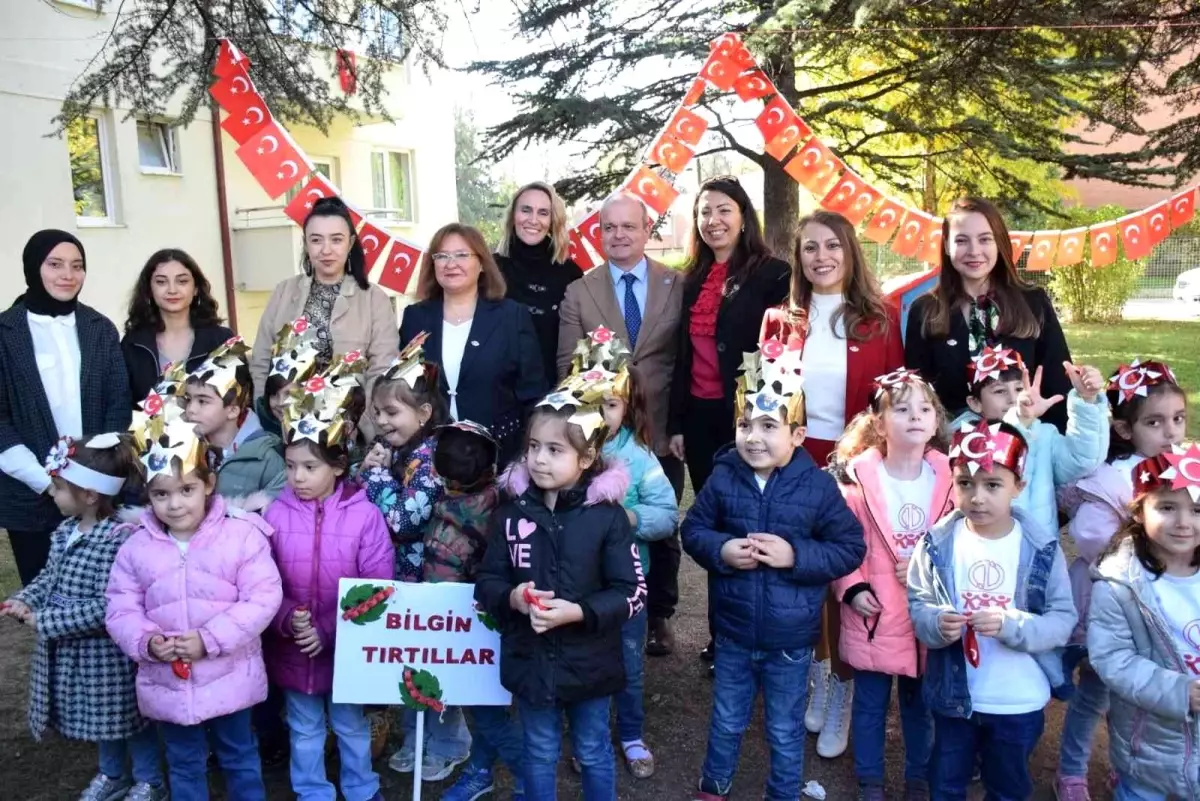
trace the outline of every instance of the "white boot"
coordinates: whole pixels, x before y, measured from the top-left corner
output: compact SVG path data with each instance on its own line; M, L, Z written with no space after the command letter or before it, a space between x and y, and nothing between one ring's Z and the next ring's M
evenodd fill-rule
M823 729L826 717L826 711L829 700L829 689L831 674L830 660L813 660L810 665L809 678L809 692L808 703L805 716L805 725L808 732L815 734L820 733Z
M817 752L820 757L827 759L833 759L843 754L847 749L854 688L853 680L843 682L835 676L831 680L828 706L823 727L817 742Z

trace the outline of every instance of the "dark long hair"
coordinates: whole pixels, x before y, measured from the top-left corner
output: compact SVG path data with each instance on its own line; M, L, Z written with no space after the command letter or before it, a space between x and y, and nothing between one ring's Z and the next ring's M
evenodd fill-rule
M1143 521L1138 519L1143 516L1145 504L1151 493L1146 493L1132 501L1129 507L1130 516L1124 521L1105 550L1097 560L1098 564L1108 556L1118 551L1125 540L1131 540L1135 555L1146 571L1150 573L1157 579L1165 572L1166 567L1154 552L1154 545L1147 532ZM1190 563L1192 567L1200 566L1200 547L1193 550L1193 556Z
M317 201L305 219L303 228L306 236L308 223L316 217L337 217L344 220L351 240L351 244L345 268L346 272L351 275L359 287L364 290L369 288L365 263L365 254L359 238L356 233L349 207L339 197L327 197ZM301 262L302 269L307 276L313 276L313 267L307 253L306 243Z
M640 368L630 365L628 369L629 379L628 384L629 392L623 424L632 430L636 442L648 449L653 449L653 430L645 388L645 383Z
M795 314L807 311L813 293L811 284L804 274L801 259L803 241L800 235L806 225L812 223L826 226L833 231L842 247L845 270L842 295L843 303L827 323L836 334L839 318L849 340L862 341L886 333L888 325L887 309L878 280L866 261L865 255L855 233L854 226L841 214L823 210L818 210L802 218L797 227L789 296L790 313Z
M1009 232L1001 214L995 205L981 198L965 197L954 201L942 224L943 242L950 244L950 218L955 215L979 212L988 222L997 246L997 260L989 276L989 289L1000 312L996 334L1020 338L1037 338L1041 331L1041 321L1036 318L1022 292L1032 287L1018 273ZM932 295L935 301L932 313L923 321L922 330L926 337L948 337L953 315L958 314L962 302L968 299L960 275L952 264L947 247L943 247L941 254L941 269L938 283Z
M1110 443L1106 461L1111 462L1134 455L1136 451L1131 439L1127 439L1119 434L1114 423L1122 421L1131 429L1139 419L1145 404L1152 398L1160 395L1173 394L1183 399L1186 407L1187 395L1177 384L1165 381L1148 388L1146 396L1136 395L1122 402L1119 389L1110 389L1105 392L1111 408Z
M685 271L685 286L691 291L697 291L707 277L715 260L714 251L701 238L698 215L701 195L707 191L719 192L731 198L738 207L743 219L743 227L727 266L728 283L741 284L753 269L771 257L772 253L763 239L759 218L750 198L735 176L719 176L707 180L700 187L693 204L693 223Z
M221 325L224 321L219 315L219 304L212 296L210 283L195 260L182 249L166 248L157 251L148 259L141 271L131 295L124 329L126 333L139 329L149 328L157 332L165 331L165 327L160 310L154 301L151 286L154 274L159 265L172 261L179 262L190 272L195 286L195 295L189 311L189 321L193 329Z

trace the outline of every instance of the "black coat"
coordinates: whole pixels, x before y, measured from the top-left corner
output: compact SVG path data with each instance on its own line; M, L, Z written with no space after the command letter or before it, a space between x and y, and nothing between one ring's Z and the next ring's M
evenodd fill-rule
M532 316L534 328L542 353L544 373L547 377L555 376L559 331L559 308L563 300L568 285L583 276L582 271L570 258L563 264L522 261L509 256L493 254L506 283L506 297L526 306Z
M19 301L0 315L0 452L17 445L26 445L38 460L43 460L58 440L57 428L38 370L25 305ZM107 318L88 306L79 304L75 313L81 361L79 378L83 435L125 431L131 422L131 406L125 366L116 327ZM0 472L0 528L22 531L50 530L62 519L49 494L37 495L24 484Z
M767 310L779 305L787 298L790 288L791 266L781 259L769 258L751 271L744 283L730 285L718 311L716 334L719 368L725 391L724 397L732 418L736 379L745 353L757 350L759 333L763 317ZM671 386L669 434L683 434L683 421L689 411L693 353L689 331L691 310L699 295L703 280L685 282L679 333L679 348Z
M130 392L134 408L144 399L157 383L161 375L159 368L156 333L152 328L144 327L127 332L120 343L127 369ZM194 330L194 341L191 352L187 360L186 369L190 372L198 368L210 353L233 336L232 330L224 326L205 326Z
M908 314L905 341L905 366L918 372L933 385L951 420L967 408L968 383L970 359L968 345L969 331L965 316L959 312L951 315L951 329L948 337L926 338L922 330L923 322L932 312L935 297L927 295L916 300ZM1062 366L1063 362L1071 360L1068 345L1049 296L1041 288L1031 288L1023 293L1035 317L1040 322L1041 334L1036 339L999 336L1000 344L1018 351L1032 377L1038 367L1043 366L1042 396L1048 397L1061 393L1064 397L1073 388ZM1042 419L1064 431L1067 419L1067 403L1061 402L1050 409Z
M508 487L517 497L502 504L493 515L488 544L476 581L475 598L501 625L501 682L513 695L534 706L547 707L615 695L625 687L621 626L644 607L645 585L632 530L620 500L625 484L616 492L611 469L588 484L559 493L554 512L545 507L541 490L531 486L523 464L518 464L508 479ZM580 604L585 615L582 622L561 626L539 635L533 631L528 618L510 607L510 593L517 585L532 581L537 589L554 591L556 598Z
M506 466L520 450L527 416L533 405L548 392L548 384L543 371L542 357L528 309L512 300L490 300L479 298L458 375L457 404L460 419L473 421L488 428L497 442L500 466ZM423 330L429 334L424 347L425 359L442 367L443 304L441 299L430 299L405 307L399 334L401 349ZM449 403L449 388L443 370L439 370L441 388Z

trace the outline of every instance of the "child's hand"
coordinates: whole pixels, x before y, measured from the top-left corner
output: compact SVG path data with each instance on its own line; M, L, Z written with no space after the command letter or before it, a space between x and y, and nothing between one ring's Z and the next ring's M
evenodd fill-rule
M306 610L298 609L292 613L291 626L294 633L298 633L306 630L312 628L311 613Z
M555 596L552 591L542 591L535 589L534 582L526 582L515 587L509 594L510 608L524 615L531 615L531 609L539 604L544 604Z
M32 615L32 610L25 603L16 600L12 600L0 605L0 616L6 616L11 617L19 623L25 623L27 616Z
M185 662L194 662L202 659L207 656L206 648L198 632L194 630L175 638L174 645L175 657Z
M1000 608L988 608L973 613L970 617L970 626L981 636L994 637L998 636L1003 626L1005 615L1004 610Z
M850 604L851 608L856 612L865 618L869 618L879 614L883 609L872 592L868 591L861 591L854 596Z
M745 570L751 570L757 567L758 563L754 556L755 550L753 543L748 538L738 538L727 541L722 547L720 553L722 560L728 565L736 569Z
M1196 713L1200 712L1200 680L1194 680L1189 683L1188 688L1189 709L1191 713Z
M791 544L777 535L766 533L757 533L747 535L753 548L752 555L755 560L770 567L785 569L793 567L795 563L795 554Z
M1063 395L1056 395L1050 398L1042 398L1041 387L1043 367L1038 367L1031 382L1027 369L1022 364L1022 388L1018 396L1018 416L1024 426L1028 427L1052 407L1063 400Z
M938 628L942 639L948 643L952 643L960 639L962 636L964 626L967 622L967 618L963 615L955 612L948 611L944 611L939 614L938 621Z
M390 453L386 446L381 443L376 443L372 447L361 463L359 470L363 473L373 468L389 466L390 457Z
M176 657L176 645L175 638L169 638L159 634L154 636L149 640L148 649L151 656L156 660L162 662L172 662Z
M296 633L294 637L294 641L300 648L302 653L306 655L310 658L316 657L323 649L323 645L318 630L315 626L309 625L308 627Z
M903 586L907 586L907 579L910 561L909 559L898 559L895 569L895 575L898 582Z
M531 626L536 633L540 634L560 626L580 622L584 619L582 607L577 603L567 601L560 599L550 599L543 602L544 608L532 607L530 614Z
M1088 402L1092 402L1106 386L1106 382L1099 370L1091 366L1076 366L1069 362L1064 362L1063 367L1073 387L1082 399Z

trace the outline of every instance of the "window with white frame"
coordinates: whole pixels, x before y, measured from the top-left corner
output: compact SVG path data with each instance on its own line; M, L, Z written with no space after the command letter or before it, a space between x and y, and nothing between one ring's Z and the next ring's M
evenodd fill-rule
M114 172L110 154L107 132L101 118L88 116L75 120L66 129L66 141L70 164L75 213L79 225L99 225L110 224L115 221L115 200L111 182Z
M142 173L173 174L180 174L177 140L177 129L165 123L139 120L136 125L137 129L139 162Z
M412 161L411 153L406 151L377 151L372 153L371 163L373 198L373 205L376 212L391 220L403 222L414 222Z
M336 159L329 157L310 156L315 172L323 176L336 186L340 184L337 172L337 166ZM302 180L286 192L285 199L285 204L291 201L301 190L306 182Z

